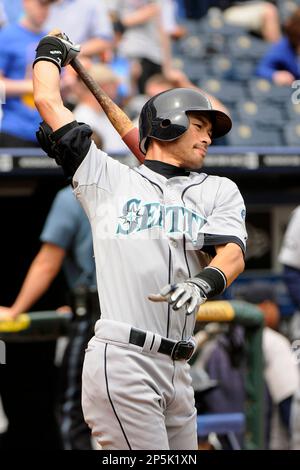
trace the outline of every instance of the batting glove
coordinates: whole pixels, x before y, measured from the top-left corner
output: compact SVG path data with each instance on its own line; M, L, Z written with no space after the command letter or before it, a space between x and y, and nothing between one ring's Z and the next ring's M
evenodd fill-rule
M51 34L46 36L42 38L37 47L36 52L36 57L34 61L33 66L40 60L49 61L53 63L61 70L61 68L67 65L79 54L80 50L80 45L75 44L63 33L59 33L55 34Z
M187 315L190 315L198 311L200 305L204 303L207 299L205 294L199 286L189 280L183 282L175 284L169 284L162 288L159 295L151 295L147 298L155 302L160 301L166 301L172 305L173 310L177 310L185 306Z

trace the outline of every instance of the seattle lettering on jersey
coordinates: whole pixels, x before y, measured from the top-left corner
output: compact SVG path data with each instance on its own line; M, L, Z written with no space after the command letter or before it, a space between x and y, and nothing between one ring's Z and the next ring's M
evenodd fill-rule
M128 235L156 228L161 229L165 234L180 235L184 234L188 236L190 240L196 243L198 238L198 234L200 230L207 221L205 218L196 212L184 206L174 205L165 205L158 202L142 203L141 199L131 199L123 206L123 215L119 217L119 221L116 232L116 236L124 235Z

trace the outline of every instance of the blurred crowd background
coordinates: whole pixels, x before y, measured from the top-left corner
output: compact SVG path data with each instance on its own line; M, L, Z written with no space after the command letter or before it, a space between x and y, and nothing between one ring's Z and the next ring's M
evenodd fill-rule
M257 1L189 0L1 0L0 5L0 93L2 100L0 136L0 202L2 225L1 236L0 313L6 307L16 316L25 311L55 309L72 303L66 295L82 285L95 289L93 274L81 259L92 247L84 243L89 235L83 213L77 208L60 170L38 157L38 144L35 136L40 120L32 95L32 63L38 41L54 27L64 31L72 41L81 45L80 59L93 78L136 124L142 106L149 97L172 87L198 87L219 100L232 116L234 125L229 135L215 141L204 171L229 176L238 184L246 202L249 239L245 272L226 294L227 299L240 299L258 306L265 318L262 347L264 356L264 449L299 449L299 372L291 346L300 336L300 275L300 251L294 246L295 262L280 258L284 237L292 212L300 203L299 169L300 159L300 0ZM85 449L92 447L77 409L75 423L72 428L72 402L78 405L79 371L74 372L74 362L80 370L80 357L95 318L93 314L83 329L82 322L65 341L40 341L30 344L12 342L7 345L7 365L0 365L0 392L4 410L0 419L0 448ZM243 328L227 326L215 330L192 366L199 414L244 412L247 401L245 382L246 354ZM61 91L65 104L74 111L77 120L91 125L96 144L113 157L132 167L136 162L92 95L69 66L61 73ZM206 436L201 445L213 448L229 448L230 440L215 436ZM275 154L281 163L266 165ZM243 447L244 436L238 434L238 443ZM74 353L79 338L82 343ZM65 213L71 214L66 223Z

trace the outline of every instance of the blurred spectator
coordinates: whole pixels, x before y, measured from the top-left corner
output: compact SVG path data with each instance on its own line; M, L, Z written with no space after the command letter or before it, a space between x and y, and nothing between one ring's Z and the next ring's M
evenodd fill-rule
M228 331L220 334L214 339L207 342L202 349L196 361L192 366L192 378L199 371L204 368L212 382L215 386L201 393L196 393L196 402L198 413L202 414L211 413L244 413L246 400L245 373L246 360L245 351L244 332L243 328L238 325L230 325ZM231 449L226 435L217 435L223 449ZM244 435L238 433L236 437L242 448Z
M93 95L83 83L82 81L78 79L76 85L73 89L77 95L78 103L73 112L78 122L85 122L89 124L93 130L102 136L103 142L102 149L106 152L113 155L125 155L129 152L127 147L109 120L96 99ZM108 65L100 64L94 64L87 68L87 70L92 77L103 89L114 102L116 101L119 82L118 76L114 73Z
M131 73L133 81L133 87L137 86L139 93L144 93L145 82L151 76L162 71L166 71L170 69L170 63L171 57L169 36L163 25L160 0L114 0L109 3L109 7L111 14L114 19L115 29L123 33L118 46L118 54L125 57L131 61Z
M161 92L174 88L193 88L201 90L201 92L206 93L214 109L218 109L229 114L229 110L216 98L198 87L191 82L183 71L178 69L171 69L167 75L161 74L155 74L148 79L145 84L145 95L133 97L126 107L126 112L128 112L132 118L137 118L143 104L150 98Z
M2 28L7 22L7 16L4 9L3 3L1 0L0 5L0 28Z
M111 68L118 77L119 81L118 90L118 99L121 104L125 103L131 98L132 94L131 73L131 69L130 62L124 57L119 56L115 53L112 58L108 63Z
M261 36L268 42L275 42L279 40L281 34L280 29L280 19L277 7L272 2L261 0L256 1L250 0L235 1L227 0L217 0L212 2L212 6L217 7L224 11L224 19L227 23L244 28Z
M71 325L70 340L64 355L61 377L62 383L60 394L59 423L64 450L91 450L90 432L83 418L81 406L81 372L85 347L93 332L93 324L100 314L95 287L96 281L92 239L89 222L82 208L73 195L71 185L58 192L50 210L41 235L42 246L31 265L18 295L11 307L0 307L0 318L15 318L21 313L30 310L39 299L47 290L63 265L70 292L75 292L80 287L84 297L81 301L81 308L87 308L87 312L81 319L75 318ZM21 383L15 391L10 383L2 383L0 389L3 399L3 404L9 423L9 432L23 437L23 426L26 430L26 439L33 440L31 447L38 444L35 435L40 429L32 429L30 422L36 423L36 413L42 412L37 404L44 401L44 397L37 396L40 391L40 377L38 373L36 377L29 385L27 390ZM37 357L30 357L30 366L34 370L38 362ZM15 399L19 406L15 405L16 410L23 409L18 417L12 411ZM45 425L48 432L44 419L49 418L42 415L37 417L42 419L41 426ZM95 293L92 303L89 299L93 294L90 289L94 289ZM76 295L73 303L76 309ZM92 305L95 311L90 311ZM82 304L87 300L88 305ZM14 445L19 445L17 440Z
M162 23L164 28L166 32L172 39L176 40L182 38L186 33L185 29L178 21L177 6L175 0L165 0L161 3L162 15Z
M71 38L73 42L81 45L81 55L92 56L106 53L111 47L111 43L113 36L112 25L108 13L105 0L61 0L51 7L49 16L43 28L48 32L57 28L64 32Z
M289 449L290 433L291 408L294 397L299 387L299 372L292 353L290 342L281 334L276 331L279 325L280 315L276 293L272 284L260 281L254 281L236 289L236 298L255 304L261 311L264 315L265 325L263 332L264 377L267 387L267 398L268 398L265 417L266 421L266 445L272 449Z
M299 235L300 229L300 205L293 212L286 230L279 256L279 260L283 266L283 278L286 284L291 297L297 308L297 312L291 322L291 332L290 332L292 339L299 341L299 332L300 292L300 239ZM292 438L291 448L294 450L300 450L300 444L300 387L299 387L292 406L292 418L291 422Z
M279 255L279 261L283 266L283 277L291 297L293 301L296 305L298 310L300 310L300 234L300 205L293 212L286 230Z
M4 10L7 20L7 24L14 23L18 21L19 21L24 13L23 6L23 1L21 0L3 0L1 3L3 4Z
M35 135L36 130L41 119L35 107L32 92L33 88L32 83L32 63L35 56L35 49L38 42L43 37L42 26L48 14L50 5L56 0L23 0L24 15L19 22L4 27L0 32L0 77L4 83L6 94L6 103L2 106L3 114L0 138L0 147L28 147L37 146Z
M278 43L274 44L262 59L257 69L257 75L272 81L277 85L282 86L290 86L296 79L300 79L300 8L299 6L286 22L284 26L284 36Z

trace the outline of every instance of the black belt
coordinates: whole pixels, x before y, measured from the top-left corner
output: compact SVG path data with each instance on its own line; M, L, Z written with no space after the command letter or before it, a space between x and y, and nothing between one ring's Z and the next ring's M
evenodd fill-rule
M174 360L188 360L192 355L194 351L195 345L192 341L186 341L182 340L177 342L162 337L160 345L157 352L170 356ZM146 332L135 328L131 328L129 340L129 343L142 347L144 346L146 338Z

